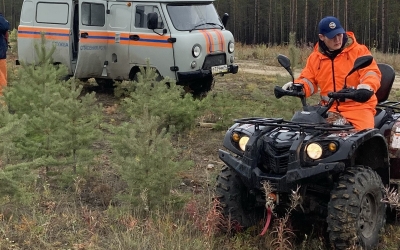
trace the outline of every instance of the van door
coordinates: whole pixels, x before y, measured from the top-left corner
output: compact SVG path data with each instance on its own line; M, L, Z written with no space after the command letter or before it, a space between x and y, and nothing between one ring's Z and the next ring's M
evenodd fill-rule
M104 0L79 0L79 15L80 19L79 26L79 40L77 62L74 76L77 78L84 78L99 77L102 75L103 67L107 64L105 61L109 38L107 30L106 19L106 11L107 7Z
M108 20L107 24L110 37L107 51L108 51L106 59L109 62L108 67L108 71L110 78L119 80L128 79L130 71L129 60L129 36L132 13L134 8L130 3L124 2L109 2L109 9Z
M21 60L31 64L37 60L36 50L34 48L35 44L40 45L42 34L43 34L46 40L46 48L51 49L54 45L56 48L52 56L55 63L60 63L66 65L70 70L71 56L71 37L72 15L73 4L71 0L67 0L60 2L42 0L38 2L24 1L21 14L20 24L18 28L18 53Z
M132 16L131 30L129 36L129 55L131 64L139 66L146 66L148 59L151 66L156 68L163 77L169 76L170 78L175 79L174 63L173 48L173 43L170 42L171 35L164 16L162 13L160 4L149 2L144 2L134 4L134 17ZM158 22L157 29L152 30L147 28L148 16L151 13L157 13L158 17Z

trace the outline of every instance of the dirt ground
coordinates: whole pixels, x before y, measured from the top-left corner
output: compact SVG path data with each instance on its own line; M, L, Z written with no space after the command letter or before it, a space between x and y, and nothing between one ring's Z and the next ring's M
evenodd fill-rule
M239 71L245 72L253 74L268 75L274 75L278 74L282 76L288 76L288 74L286 70L282 67L263 65L262 63L255 61L240 60L236 62L239 66ZM400 72L396 72L395 82L394 80L393 88L400 89ZM300 69L295 69L294 72L296 78L300 73Z

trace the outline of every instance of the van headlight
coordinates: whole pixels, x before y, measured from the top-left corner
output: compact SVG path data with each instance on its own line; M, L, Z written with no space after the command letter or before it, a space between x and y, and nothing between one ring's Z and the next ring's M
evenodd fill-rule
M319 159L322 155L323 151L323 149L320 144L316 143L310 143L306 148L306 152L308 156L309 157L314 160L315 160Z
M195 45L194 45L192 49L192 53L193 57L197 58L200 54L201 53L201 49L199 45L197 44Z
M228 51L229 53L233 53L235 49L234 42L229 42L228 45Z

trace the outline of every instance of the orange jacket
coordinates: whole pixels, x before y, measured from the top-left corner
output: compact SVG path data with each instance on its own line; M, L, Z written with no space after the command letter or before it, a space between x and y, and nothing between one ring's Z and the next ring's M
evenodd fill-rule
M371 54L367 47L358 43L355 38L353 32L347 32L348 39L342 52L337 55L333 61L325 55L317 43L313 51L308 58L306 66L302 71L298 79L295 80L296 83L302 83L307 97L320 91L321 99L326 101L328 93L341 90L344 86L344 79L353 66L355 59L361 56ZM361 83L365 87L372 89L376 93L380 86L381 73L374 59L371 65L355 72L347 78L346 83L347 87L352 87L357 88ZM343 112L342 115L352 123L352 116L357 116L357 110L369 109L372 115L369 119L373 119L375 112L375 107L377 103L377 99L374 94L367 102L363 103L356 102L352 100L346 100L345 102L335 103L330 110L336 112Z

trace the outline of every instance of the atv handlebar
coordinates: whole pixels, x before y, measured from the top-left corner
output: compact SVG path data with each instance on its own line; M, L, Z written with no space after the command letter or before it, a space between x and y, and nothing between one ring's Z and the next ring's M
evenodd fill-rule
M345 99L353 99L355 98L356 90L351 88L346 88L348 89L343 89L337 92L332 92L328 93L328 97L331 98L336 99L340 101L345 101Z
M281 87L279 86L275 86L274 90L274 94L277 99L278 99L284 96L304 97L305 97L305 93L304 92L301 84L293 84L293 86L292 90L285 90Z

